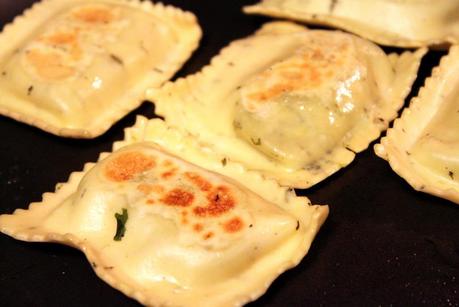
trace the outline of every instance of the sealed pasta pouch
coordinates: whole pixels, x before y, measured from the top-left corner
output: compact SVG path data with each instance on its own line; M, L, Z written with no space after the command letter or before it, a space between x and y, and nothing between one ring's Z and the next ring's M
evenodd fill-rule
M202 33L193 14L168 6L137 0L44 0L26 11L5 27L0 35L0 114L7 116L60 136L79 138L93 138L103 133L118 120L142 103L146 87L158 87L170 78L182 65L197 46Z
M459 2L455 0L441 0L433 2L429 0L302 0L263 0L256 4L244 7L244 12L251 14L260 14L290 19L316 25L323 25L346 30L382 45L401 47L413 47L432 46L436 48L443 48L450 45L459 43Z
M375 145L376 154L388 161L393 170L410 184L414 189L444 198L459 204L459 46L453 46L448 55L442 58L439 66L434 69L431 77L427 79L423 88L419 91L419 95L412 100L408 108L404 109L401 117L395 120L393 128L388 130L386 137L382 138L380 144Z
M148 98L155 103L156 111L163 116L168 124L184 129L198 138L213 150L231 160L242 164L249 169L256 170L286 186L305 188L312 186L351 162L356 153L366 149L371 141L379 137L380 133L397 114L416 77L420 61L426 50L408 51L401 54L386 54L376 45L353 35L337 31L311 30L288 22L273 22L266 24L252 36L233 42L212 60L211 64L195 75L167 84L160 89L150 89L147 94Z
M73 173L67 183L59 184L54 193L45 193L41 203L34 203L26 210L18 209L11 215L0 215L0 231L20 240L41 242L46 241L63 243L82 250L100 278L125 294L148 306L239 306L262 295L274 279L284 271L298 264L308 251L314 237L328 214L328 207L312 205L307 198L296 196L293 190L281 187L275 182L230 161L222 160L190 135L167 126L159 119L149 121L145 118L139 118L137 124L128 130L125 141L115 144L115 151L110 154L103 154L99 162L87 164L82 172Z

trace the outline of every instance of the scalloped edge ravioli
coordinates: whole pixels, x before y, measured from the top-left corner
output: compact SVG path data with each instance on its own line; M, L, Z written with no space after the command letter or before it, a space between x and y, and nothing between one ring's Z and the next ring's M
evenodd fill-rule
M318 167L295 169L277 163L234 135L234 128L228 128L227 117L232 116L233 100L242 83L261 69L265 69L285 53L284 47L288 50L297 45L310 32L318 33L322 32L341 35L361 43L363 51L370 49L367 44L373 44L358 37L340 32L313 30L288 22L271 22L266 24L253 35L233 42L212 59L211 64L196 74L167 83L160 89L152 89L147 92L148 98L154 102L157 113L165 117L166 122L170 125L183 128L200 139L215 151L233 161L244 164L248 169L253 169L262 173L268 178L276 179L281 185L299 188L307 188L321 181L350 163L354 158L356 153L365 150L371 141L379 137L381 131L387 129L389 121L395 118L414 82L421 59L426 52L424 47L413 52L407 51L399 55L394 53L387 55L388 60L383 63L373 60L373 66L388 64L388 69L393 71L392 87L381 89L383 102L373 108L363 108L367 115L352 130L353 135L345 140L341 140L331 153L317 162ZM269 55L261 50L270 50Z
M452 0L437 1L433 6L431 1L387 0L283 0L262 0L260 3L244 7L244 12L251 14L260 14L305 22L311 24L322 25L340 28L383 45L401 47L420 47L425 46L444 47L451 44L457 44L459 40L459 17L451 13L459 9L458 1Z
M428 135L429 124L434 121L437 114L442 111L442 106L446 105L448 99L454 98L459 101L456 95L459 88L459 46L453 46L448 55L442 58L439 66L434 69L430 78L426 79L425 84L420 90L418 96L412 99L408 108L404 109L401 117L395 120L393 127L387 131L387 136L381 139L380 144L376 144L374 149L378 156L388 161L392 169L409 183L414 189L444 198L459 204L459 183L453 179L446 168L443 176L431 170L425 165L414 159L411 151L416 142ZM459 108L451 111L458 113Z
M63 243L77 248L83 251L99 277L120 291L146 305L161 306L239 306L262 295L274 279L284 271L298 264L307 252L315 235L328 214L328 207L312 205L306 197L297 197L294 191L280 186L272 180L266 180L258 173L246 171L242 166L230 161L222 161L210 151L204 147L191 136L166 126L164 122L158 119L149 121L143 117L138 117L137 123L133 127L126 129L125 140L114 144L114 149L127 150L142 141L148 141L167 150L171 154L179 154L192 163L235 179L234 185L242 184L271 203L276 205L298 220L296 231L280 244L259 258L247 269L229 278L217 283L210 289L202 289L196 286L196 292L181 293L185 296L163 294L161 287L148 289L129 278L129 273L113 267L112 262L115 258L96 248L90 241L71 233L55 233L47 231L46 227L40 227L40 223L76 192L84 177L94 167L94 163L86 164L83 171L72 173L68 182L56 185L56 192L44 194L42 202L31 204L28 210L17 209L14 214L0 216L0 230L17 239L27 241L49 241ZM100 159L108 158L109 153L102 153ZM227 178L228 183L232 180Z
M59 136L78 138L93 138L105 132L117 121L142 103L146 87L158 87L172 77L197 47L201 36L201 31L194 15L171 6L166 6L160 3L156 4L147 1L133 0L99 0L95 1L83 0L43 0L27 10L11 23L6 25L0 35L0 56L3 60L0 64L4 65L32 39L38 39L33 34L36 29L40 29L52 22L68 9L80 4L103 5L109 6L113 5L149 15L154 22L160 23L162 28L157 30L163 32L167 29L176 35L170 38L174 47L164 52L155 51L155 55L159 60L155 65L158 69L149 70L145 73L138 71L136 76L132 76L125 72L121 81L127 84L129 80L136 80L135 84L108 103L108 106L97 109L93 112L88 112L100 99L96 101L91 100L69 105L70 97L82 95L80 92L71 96L72 86L76 86L72 80L43 81L36 76L30 77L23 72L21 76L15 76L4 85L0 87L2 98L0 102L0 114L10 117L18 121L23 122ZM97 74L89 89L77 89L85 94L88 90L94 92L101 86L105 86L106 80L98 79ZM54 62L53 58L46 58L42 55L37 54L37 63L50 71L50 65L42 65L46 61ZM83 56L78 65L88 64L85 55L86 50L79 48L74 48L75 55L82 52ZM6 70L1 73L0 78L8 78L14 74ZM35 81L36 84L21 86L27 78ZM119 57L112 55L114 65L123 63ZM57 44L66 43L68 37L62 36L58 38ZM67 25L58 24L52 29L58 33L62 27ZM34 98L38 89L45 98ZM58 113L48 106L44 105L43 101L59 110ZM91 39L91 27L88 33L83 37ZM94 51L93 45L91 51L98 56L98 50ZM99 62L95 70L103 65ZM60 86L57 91L52 85ZM58 96L51 101L51 95ZM62 46L57 46L58 53ZM77 80L85 80L84 76ZM66 86L61 88L64 81ZM127 61L127 66L132 62Z

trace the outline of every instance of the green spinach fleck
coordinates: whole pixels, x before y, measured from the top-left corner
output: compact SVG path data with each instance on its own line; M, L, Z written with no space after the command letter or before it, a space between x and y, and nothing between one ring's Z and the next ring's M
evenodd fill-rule
M126 229L126 223L128 219L128 212L126 208L124 208L123 207L121 215L120 213L115 213L115 218L117 223L116 232L115 236L114 236L113 240L117 241L121 241L121 240L124 236Z

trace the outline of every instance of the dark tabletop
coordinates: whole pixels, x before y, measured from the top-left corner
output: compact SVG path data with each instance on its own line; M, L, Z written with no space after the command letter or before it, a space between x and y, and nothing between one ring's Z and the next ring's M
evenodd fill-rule
M369 149L359 154L349 166L309 190L299 190L298 194L307 196L315 203L330 205L330 215L313 243L310 252L297 267L283 274L272 284L267 293L249 306L420 306L459 306L459 205L415 191L402 179L392 171L388 163L374 155L371 144ZM128 298L96 277L81 251L57 244L20 242L0 233L0 306L138 306L137 302ZM133 124L137 113L154 117L154 107L146 103L131 113L100 137L93 140L77 140L60 138L0 115L0 213L11 213L17 208L26 208L30 202L40 201L43 192L53 191L56 183L66 181L70 173L81 169L85 162L96 160L100 151L110 151L112 142L123 138L123 129ZM200 47L176 77L186 76L197 71L232 40L251 34L270 18L243 15L241 6L254 1L173 0L165 2L196 13L204 33ZM32 4L32 0L0 0L0 20L4 25ZM430 52L423 60L420 73L410 97L416 94L431 70L445 52Z

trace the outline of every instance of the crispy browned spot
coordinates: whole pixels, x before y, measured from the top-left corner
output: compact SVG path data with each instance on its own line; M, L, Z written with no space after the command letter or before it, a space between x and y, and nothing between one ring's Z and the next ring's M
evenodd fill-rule
M82 55L82 51L78 44L78 31L72 31L68 32L59 32L48 35L41 38L38 40L43 41L47 44L52 45L65 46L72 57L76 60L80 59Z
M165 204L171 206L187 207L188 206L192 203L194 199L194 195L191 193L183 189L177 188L175 188L171 190L160 200Z
M203 178L199 175L195 173L191 172L186 172L185 175L185 177L189 180L195 185L202 191L208 191L212 188L212 184Z
M213 237L214 235L214 233L213 232L209 232L203 235L203 237L204 240L207 240Z
M146 195L147 195L153 192L154 193L163 193L165 188L160 185L156 184L141 183L137 186L137 190L138 190Z
M142 153L133 151L134 152L126 152L119 155L113 159L108 162L105 168L105 173L106 177L114 181L123 181L132 179L136 175L151 169L155 166L155 162L153 158Z
M194 231L199 232L201 232L203 229L203 225L198 223L196 224L194 224L193 227Z
M233 209L235 205L235 201L228 187L224 186L219 186L207 194L207 200L208 202L206 207L198 206L193 209L194 214L201 217L212 216L212 217L219 216Z
M235 217L224 223L223 226L224 231L229 232L227 233L232 233L240 231L243 228L244 224L242 220L238 217Z
M74 74L74 69L66 65L61 55L55 52L44 52L37 50L32 49L26 53L26 58L29 63L34 67L38 75L46 79L57 80L64 79Z
M258 103L262 103L275 98L286 92L290 92L299 89L307 89L319 87L323 81L334 76L335 72L339 70L339 66L343 66L343 61L337 57L334 52L329 53L325 53L316 48L305 52L302 56L277 64L274 69L268 69L259 74L255 83L259 85L255 87L255 90L248 93L247 98L254 100ZM249 111L254 111L257 107L254 105L248 105ZM346 44L338 46L339 50L346 50ZM271 79L276 81L274 82L265 81Z
M177 172L177 168L173 168L169 170L162 173L161 176L163 179L167 179L171 177L175 176L176 172Z
M91 23L101 23L103 24L111 22L114 18L114 17L112 13L108 8L100 7L85 7L75 11L73 14L73 17L84 22Z
M67 45L76 43L77 39L77 36L75 32L57 32L44 37L41 39L50 44L57 45Z
M188 212L184 210L185 211L181 211L181 223L183 224L187 224L188 222L188 217L187 219L188 213Z

